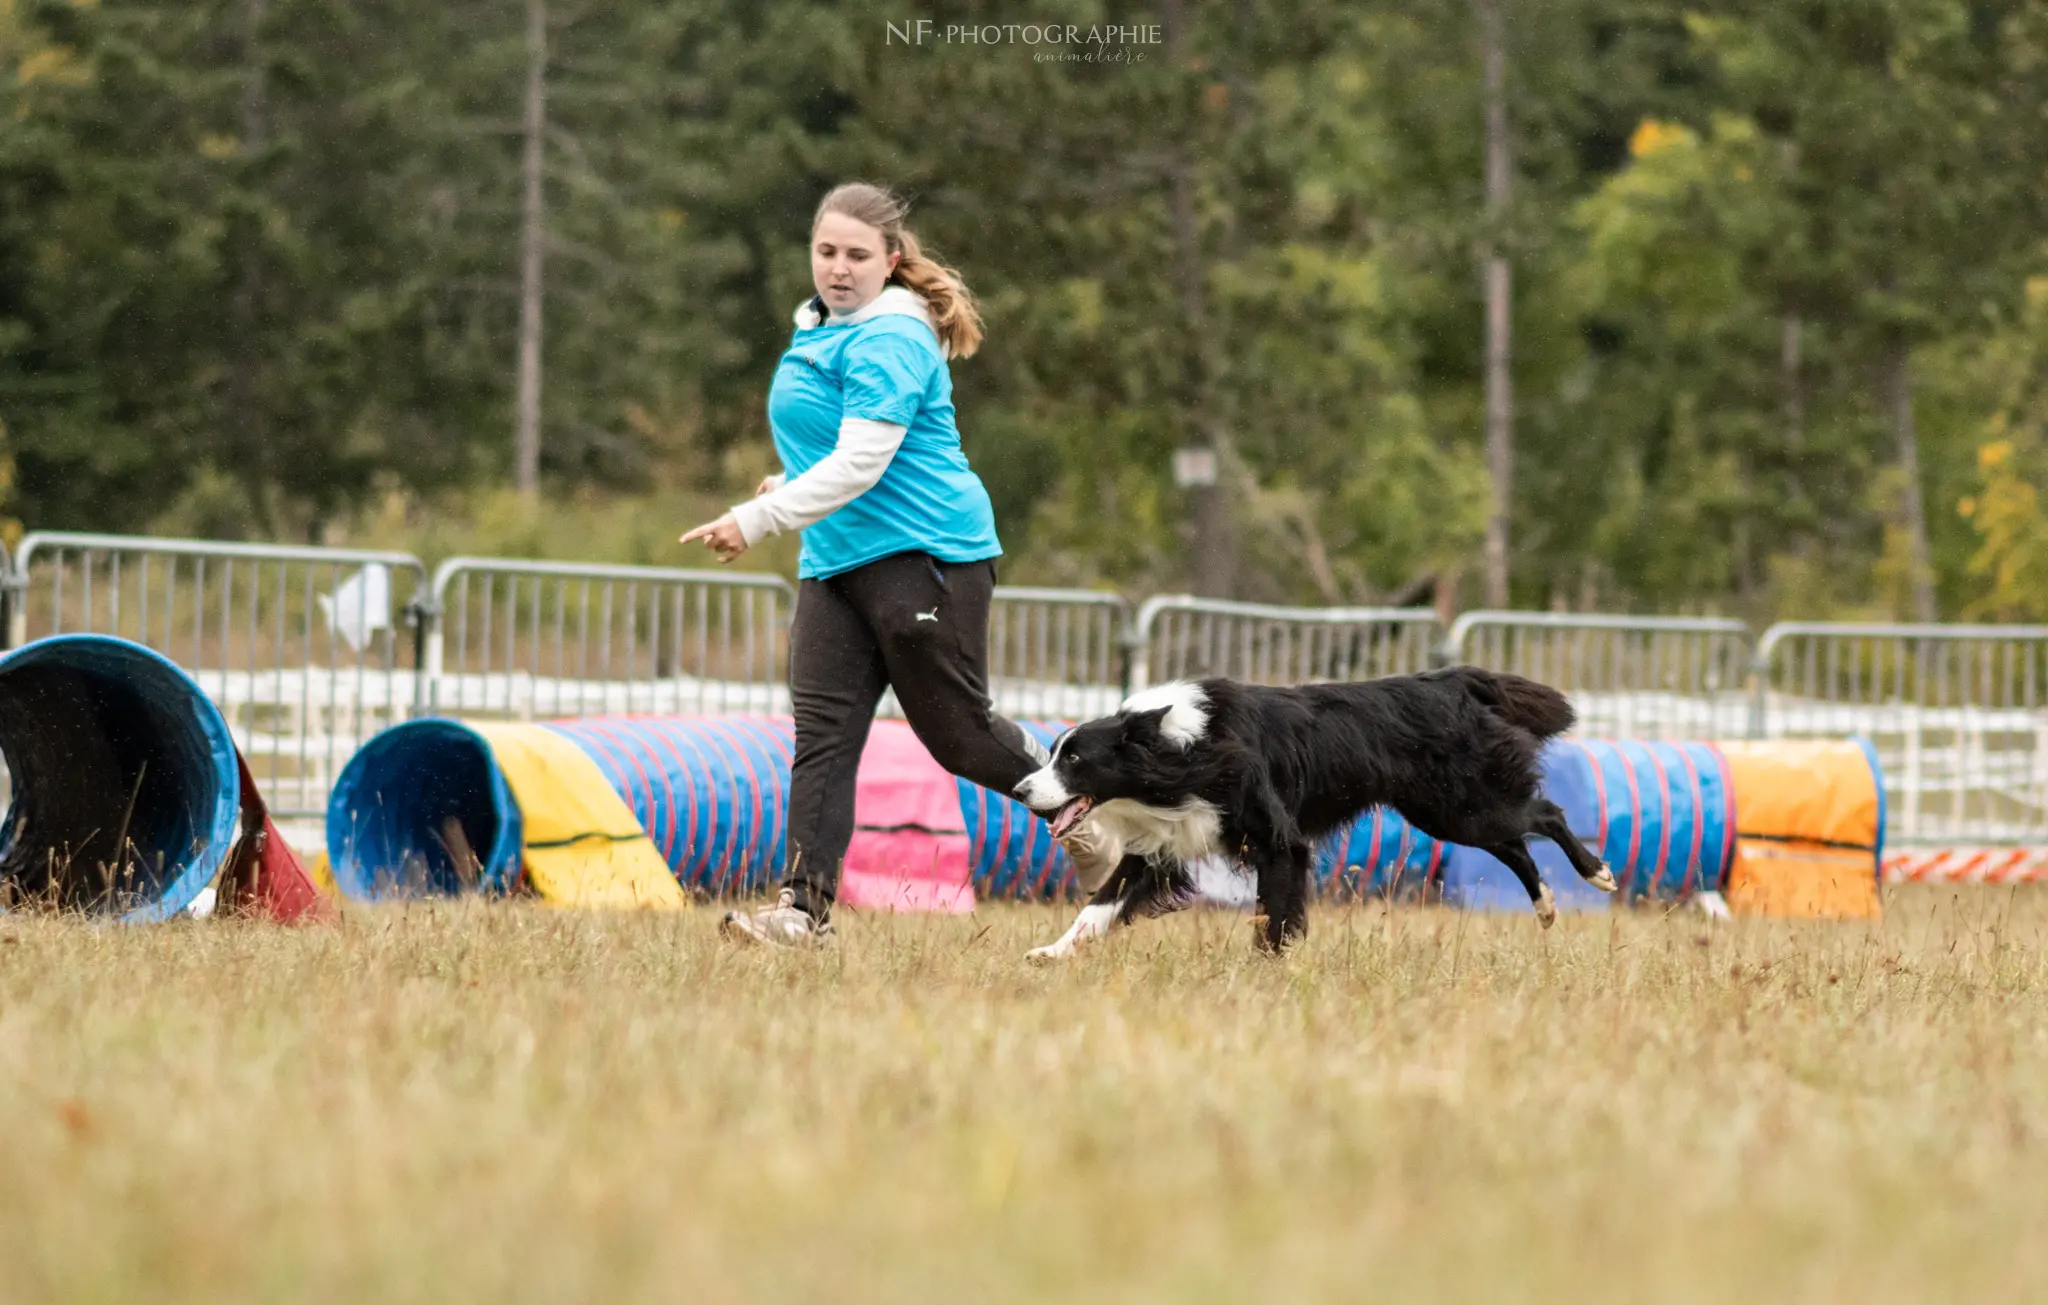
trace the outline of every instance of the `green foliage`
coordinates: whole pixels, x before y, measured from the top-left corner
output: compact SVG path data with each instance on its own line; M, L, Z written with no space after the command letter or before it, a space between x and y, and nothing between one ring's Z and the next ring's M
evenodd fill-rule
M1976 359L1976 368L2001 397L1999 409L1981 424L1975 460L1976 484L1955 503L1956 514L1974 528L1976 545L1966 570L1982 586L1964 614L1978 620L2048 622L2048 505L2041 501L2041 487L2048 484L2048 276L2027 282L2025 315L2009 330L1999 333Z
M1972 605L1969 614L1995 620L2048 621L2048 515L2040 501L2038 488L2048 476L2048 453L2037 417L2015 438L1993 440L1980 448L1978 462L1982 488L1978 495L1963 500L1983 542L1970 561L1970 573L1986 580L1987 592Z

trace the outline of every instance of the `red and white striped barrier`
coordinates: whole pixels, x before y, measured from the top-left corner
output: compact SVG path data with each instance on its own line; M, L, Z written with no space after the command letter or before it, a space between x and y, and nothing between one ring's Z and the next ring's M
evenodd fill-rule
M2048 847L2007 847L1917 848L1887 853L1884 858L1884 878L1891 883L1976 883L1997 884L2048 881Z

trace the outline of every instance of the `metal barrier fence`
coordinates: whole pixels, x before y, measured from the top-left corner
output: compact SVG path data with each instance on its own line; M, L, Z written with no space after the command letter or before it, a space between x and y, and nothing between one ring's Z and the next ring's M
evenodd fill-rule
M280 816L317 817L339 766L375 731L421 711L516 719L661 712L787 714L787 637L796 591L779 576L480 558L452 558L432 575L408 553L39 532L0 557L0 647L71 631L133 638L179 662L218 704ZM1756 639L1736 620L1480 611L1464 614L1444 632L1429 609L1279 607L1176 596L1150 598L1134 614L1116 594L1004 586L994 594L989 639L991 689L1001 712L1030 719L1081 719L1110 713L1125 694L1167 679L1219 674L1261 683L1367 679L1458 661L1529 675L1572 694L1582 734L1658 738L1867 736L1886 771L1889 840L1898 845L2048 844L2048 627L1779 623Z
M1754 645L1740 622L1710 618L1644 618L1542 613L1474 612L1458 618L1445 641L1443 658L1526 674L1572 694L1582 734L1656 738L1868 738L1877 749L1885 777L1889 845L2048 844L2048 627L1810 623L1774 624Z
M1140 608L1131 635L1130 691L1173 679L1219 675L1264 684L1357 680L1424 670L1431 664L1440 628L1434 610L1418 608L1297 608L1175 596L1149 598Z
M785 641L795 590L779 576L645 567L460 557L444 562L434 573L424 658L428 682L421 706L435 713L528 720L591 715L675 713L788 714Z
M322 812L332 777L367 737L409 715L415 700L412 638L401 628L425 591L425 568L402 552L270 546L68 533L36 533L23 539L7 578L7 647L58 633L105 633L141 642L181 665L220 707L239 746L280 814L292 818Z
M1751 636L1743 622L1718 618L1644 618L1586 614L1474 611L1460 616L1451 626L1441 656L1445 662L1463 662L1540 680L1570 694L1578 714L1579 733L1606 737L1692 739L1743 736L1751 731Z
M1770 628L1757 645L1752 733L1773 738L1867 736L1877 748L1886 777L1889 841L1898 844L2048 843L2048 627L1802 623L1781 623Z

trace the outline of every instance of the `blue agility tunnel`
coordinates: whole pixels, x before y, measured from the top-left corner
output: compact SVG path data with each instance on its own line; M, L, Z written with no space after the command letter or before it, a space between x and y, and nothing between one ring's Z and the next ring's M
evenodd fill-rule
M0 746L12 781L12 800L0 829L0 891L9 906L33 903L141 922L161 921L185 909L214 880L236 839L240 799L238 763L230 732L220 712L190 677L159 654L129 641L94 634L45 638L0 657Z
M1375 897L1403 901L1414 900L1439 887L1441 875L1450 856L1461 849L1425 835L1389 809L1376 808L1324 841L1317 849L1314 872L1317 891L1340 900Z
M543 895L568 900L532 878L535 852L622 838L625 824L651 845L680 887L706 895L748 895L774 885L783 873L794 740L790 721L732 716L591 718L541 724L474 724L436 718L403 723L382 732L356 753L337 779L326 818L330 863L337 887L352 898L506 890L518 885L523 863L531 886ZM864 834L928 834L942 860L941 841L965 837L969 879L982 897L1059 896L1071 873L1041 820L1016 803L949 776L929 762L936 787L912 824L879 831L858 825L850 872ZM467 882L446 834L453 820L477 862ZM559 868L556 884L616 873L613 865ZM1049 742L1062 727L1028 724L1034 736ZM555 764L531 765L536 749L555 752ZM551 827L544 837L533 833L537 817ZM613 801L611 823L594 814ZM902 806L900 775L889 793ZM863 802L872 777L863 765ZM562 746L575 754L563 765Z
M988 898L1016 900L1063 900L1074 892L1071 863L1051 837L1049 825L1016 800L956 776L955 783L969 842L968 857L970 874L977 893ZM1048 748L1068 726L1040 722L1018 722L1039 743Z
M340 892L360 900L395 894L455 894L465 886L441 830L452 815L467 830L481 864L481 888L504 891L519 874L521 840L520 813L486 740L470 727L451 720L429 719L405 723L379 733L357 752L338 777L329 802L326 833L331 873Z
M1611 866L1627 899L1676 900L1697 891L1720 888L1735 851L1735 814L1726 761L1715 745L1592 740L1555 742L1543 755L1543 791L1563 808L1580 839ZM1316 892L1326 898L1435 898L1466 909L1531 910L1527 893L1504 864L1477 849L1440 842L1417 830L1394 812L1381 807L1367 813L1317 846L1314 867ZM1073 892L1070 867L1042 822L1019 804L962 780L957 783L971 841L970 861L977 890L988 897L1055 901ZM1586 885L1549 840L1532 839L1529 845L1561 909L1606 909L1614 899ZM1061 727L1031 724L1026 729L1048 744Z
M707 893L754 893L776 880L781 872L793 743L788 722L737 717L590 718L549 724L471 725L437 718L408 722L383 731L356 753L337 780L326 819L330 862L338 889L354 898L508 890L519 881L523 857L583 841L593 848L636 831L650 843L679 885ZM475 882L466 884L445 832L451 819L459 825L476 858ZM614 873L608 863L563 871L571 877Z
M794 730L787 721L740 717L648 717L571 721L548 726L589 754L644 828L679 881L686 887L712 894L756 893L778 880L782 873Z
M1624 900L1678 901L1700 891L1720 890L1735 852L1736 814L1725 758L1713 744L1589 740L1554 742L1543 755L1543 792L1566 811L1572 830L1614 871ZM1500 860L1475 848L1457 847L1440 870L1442 900L1448 905L1473 909L1529 911L1532 907L1520 883ZM1607 909L1614 899L1584 883L1553 842L1536 837L1528 845L1561 910Z

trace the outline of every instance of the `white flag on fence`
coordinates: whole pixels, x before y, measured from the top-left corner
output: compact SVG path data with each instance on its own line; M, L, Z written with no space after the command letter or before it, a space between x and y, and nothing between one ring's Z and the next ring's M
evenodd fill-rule
M373 563L367 565L337 587L332 595L319 595L318 600L331 629L337 633L356 651L361 651L376 632L390 629L390 575L386 565Z

